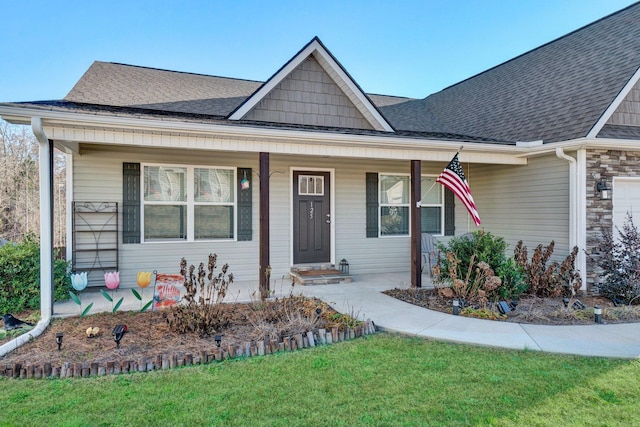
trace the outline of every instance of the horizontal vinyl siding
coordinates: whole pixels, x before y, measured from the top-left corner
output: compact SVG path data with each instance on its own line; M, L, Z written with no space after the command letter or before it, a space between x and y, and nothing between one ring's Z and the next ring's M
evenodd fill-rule
M376 161L339 158L274 155L270 155L270 255L272 287L290 286L288 275L292 260L291 247L291 199L292 195L291 168L333 170L335 248L334 261L348 260L351 274L402 272L410 271L410 236L378 238L366 238L365 189L366 172L410 174L410 161ZM238 281L255 281L257 290L259 247L259 155L255 153L212 152L181 150L155 150L94 146L90 150L83 146L82 155L74 157L74 200L122 202L122 162L128 162L247 167L254 169L251 181L253 192L253 236L251 241L234 242L154 243L120 245L120 267L123 287L136 286L136 271L178 272L181 257L185 257L190 265L205 262L209 253L217 253L221 264L229 262L230 270ZM556 239L558 253L566 253L568 236L568 193L567 182L568 166L554 157L531 159L528 166L492 166L463 164L483 222L481 228L506 238L511 250L519 238L532 248L539 243L548 244L551 239ZM456 200L456 236L478 229L470 221L462 203ZM423 162L422 175L437 175L446 166L446 162Z
M471 190L482 221L481 228L505 239L509 245L507 254L511 256L518 240L523 240L531 255L534 248L539 244L548 245L553 239L555 243L554 259L563 259L569 254L569 190L568 186L569 176L569 167L567 162L552 155L536 158L531 158L527 166L485 165L471 165L470 170L465 169ZM461 203L457 202L456 207L457 215L461 211L466 214Z
M253 187L253 236L251 241L231 242L186 242L131 244L122 245L121 231L117 234L120 244L119 260L121 275L121 287L136 287L136 272L156 270L165 273L178 273L180 260L184 256L188 263L197 266L201 262L207 263L208 254L217 253L219 267L228 262L235 279L240 281L255 280L257 290L258 264L258 199L258 175L254 173L250 180ZM83 149L81 156L74 156L74 200L115 201L122 203L122 163L126 162L209 165L218 166L251 167L255 173L258 167L258 154L249 154L210 152L206 153L184 150L147 150L139 151L128 149L125 154L116 152L111 148L100 149L92 148L91 150ZM120 206L120 228L122 227Z

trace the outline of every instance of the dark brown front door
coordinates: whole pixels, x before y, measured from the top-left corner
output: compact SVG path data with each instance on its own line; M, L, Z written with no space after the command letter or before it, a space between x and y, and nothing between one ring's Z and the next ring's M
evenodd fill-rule
M330 192L330 172L302 171L294 171L293 182L293 258L294 264L330 262L331 254L331 219Z

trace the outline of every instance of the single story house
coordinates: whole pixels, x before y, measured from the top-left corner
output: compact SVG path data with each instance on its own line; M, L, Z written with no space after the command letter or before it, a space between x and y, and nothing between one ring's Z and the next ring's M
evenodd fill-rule
M173 71L95 61L63 100L0 103L0 116L12 124L31 124L41 146L43 243L46 247L51 178L50 155L53 146L67 153L69 216L69 254L77 270L120 270L123 286L136 286L136 271L176 271L181 257L197 264L216 252L221 262L229 264L237 280L253 280L266 290L272 282L288 276L292 268L311 265L336 265L346 259L351 274L409 272L414 285L421 286L420 233L429 233L443 239L477 230L464 205L440 185L431 186L457 151L482 221L481 228L505 238L512 248L521 239L530 248L555 240L557 257L564 258L574 245L582 249L576 262L587 288L598 284L597 254L588 258L604 230L621 224L627 212L639 212L640 202L640 2L420 100L366 93L318 37L311 40L265 82ZM612 196L601 198L605 177Z

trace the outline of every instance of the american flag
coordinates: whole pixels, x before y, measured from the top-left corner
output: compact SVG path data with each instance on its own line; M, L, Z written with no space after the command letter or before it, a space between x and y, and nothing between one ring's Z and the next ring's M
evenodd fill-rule
M456 153L452 160L438 177L436 181L448 188L460 199L467 209L473 220L476 226L480 225L481 221L462 168L458 159L458 153Z

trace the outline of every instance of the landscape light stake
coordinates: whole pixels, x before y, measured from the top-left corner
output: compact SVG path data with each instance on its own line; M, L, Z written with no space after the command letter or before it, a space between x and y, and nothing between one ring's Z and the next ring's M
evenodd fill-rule
M218 334L214 336L214 339L216 343L216 346L219 347L221 346L222 336L223 335Z
M458 299L454 299L453 302L453 313L454 315L458 315L459 313L459 301Z
M597 306L595 306L594 309L594 317L595 323L602 324L602 311L601 307Z
M120 342L123 337L123 336L127 331L127 326L122 324L117 324L114 328L112 332L113 338L116 344L117 348L119 348Z
M57 332L59 333L56 333L55 337L58 349L59 352L61 349L62 344L63 340L63 333L61 332Z

